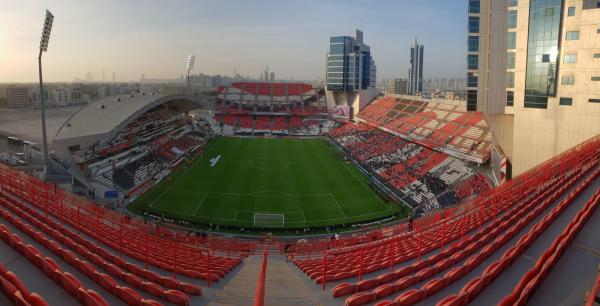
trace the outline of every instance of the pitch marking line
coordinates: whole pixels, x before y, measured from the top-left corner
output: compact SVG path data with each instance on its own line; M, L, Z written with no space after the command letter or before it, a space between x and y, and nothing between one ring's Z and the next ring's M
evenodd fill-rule
M162 191L160 195L151 202L148 206L149 207L153 207L153 204L164 196L173 186L177 185L177 184L182 178L186 176L189 171L195 167L198 163L194 163L193 165L185 170L185 173L181 174L173 183L164 190Z
M199 210L202 206L209 193L208 191L204 196L200 202L193 215L195 216Z
M339 204L339 202L338 202L336 197L334 195L330 193L331 198L333 198L334 202L336 205L339 211L342 213L343 217L344 218L348 217L346 215Z

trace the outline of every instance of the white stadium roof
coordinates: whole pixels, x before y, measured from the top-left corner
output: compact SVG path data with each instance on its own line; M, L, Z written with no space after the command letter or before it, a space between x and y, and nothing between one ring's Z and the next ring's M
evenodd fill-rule
M121 95L104 98L81 108L70 117L58 131L54 139L54 143L60 143L65 141L70 143L74 140L94 136L98 137L107 134L118 131L144 113L158 105L171 101L186 100L184 101L193 102L189 97L173 95L166 96L164 95L139 94L135 95Z

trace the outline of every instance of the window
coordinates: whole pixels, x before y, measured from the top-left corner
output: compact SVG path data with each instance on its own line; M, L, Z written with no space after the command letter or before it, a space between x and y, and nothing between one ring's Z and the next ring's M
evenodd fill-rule
M573 76L563 76L561 80L561 85L574 85L575 79L575 77Z
M598 34L600 34L600 28L598 28L597 31Z
M575 14L575 7L573 6L569 7L568 8L568 14L569 18L570 16L574 16Z
M478 55L468 55L468 69L472 69L474 70L478 69Z
M480 0L470 0L469 3L469 13L480 13Z
M566 39L567 41L572 40L579 40L579 31L567 31L566 34Z
M508 52L507 55L507 69L514 69L515 67L515 52Z
M596 58L600 58L600 53L595 53L593 57Z
M467 111L476 111L477 109L477 90L467 90Z
M560 97L559 101L559 105L570 106L572 105L572 98L568 97Z
M513 29L516 28L517 22L517 11L513 10L509 10L511 11L508 11L508 27L509 29Z
M589 99L588 101L592 103L600 103L600 99Z
M477 87L478 85L478 78L474 73L470 72L468 74L467 83L467 87Z
M345 45L343 44L331 44L330 47L330 54L344 54L345 50Z
M468 39L468 51L471 52L478 52L479 50L479 37L477 36L469 36Z
M518 0L508 0L508 6L510 7L517 6L518 4Z
M592 78L591 76L591 81L600 81L600 76L593 76Z
M479 24L480 20L479 17L475 16L469 16L468 29L469 27L469 33L479 33Z
M508 32L507 41L507 48L510 49L515 49L516 47L516 32Z
M566 54L564 57L564 63L576 63L577 55L575 54Z
M514 77L515 73L513 72L507 72L507 88L513 88L514 86Z
M506 104L508 106L513 106L514 104L514 92L512 91L507 91Z
M544 63L546 63L550 62L550 55L548 54L542 54L542 60L540 60Z
M547 7L545 10L545 17L550 17L554 16L554 7Z

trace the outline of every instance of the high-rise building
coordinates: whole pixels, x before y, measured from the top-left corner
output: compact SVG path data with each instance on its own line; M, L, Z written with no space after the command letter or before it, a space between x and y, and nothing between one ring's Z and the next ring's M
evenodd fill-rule
M513 175L521 173L583 141L600 133L600 25L600 7L598 0L470 0L468 17L467 92L467 109L483 112L494 135L495 152L506 157L509 174L512 167Z
M409 87L408 94L414 95L423 91L423 64L424 46L419 44L416 37L414 43L410 49L410 57L408 78L409 80Z
M360 30L356 30L356 37L346 36L340 36L330 37L330 46L327 58L327 86L328 90L353 92L375 86L376 76L376 68L375 63L371 55L370 47L363 42L363 34Z
M328 109L335 114L352 119L354 115L360 111L360 108L366 106L376 96L380 93L376 88L376 66L371 53L370 47L363 42L363 32L357 29L355 33L355 37L347 36L340 36L330 37L330 45L326 60L326 93Z
M270 72L269 76L269 80L270 82L274 82L275 80L275 74L274 72Z

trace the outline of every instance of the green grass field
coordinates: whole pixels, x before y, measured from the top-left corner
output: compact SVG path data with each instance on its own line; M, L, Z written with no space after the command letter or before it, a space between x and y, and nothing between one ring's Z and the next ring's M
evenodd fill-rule
M220 137L212 140L201 157L196 158L193 164L181 167L144 194L128 207L135 213L145 211L175 219L204 224L210 223L250 228L273 228L282 227L289 228L318 227L367 221L392 215L400 211L396 204L383 201L371 188L366 177L351 164L337 158L334 150L324 139L272 139L228 138ZM220 159L212 167L210 160L220 155Z

